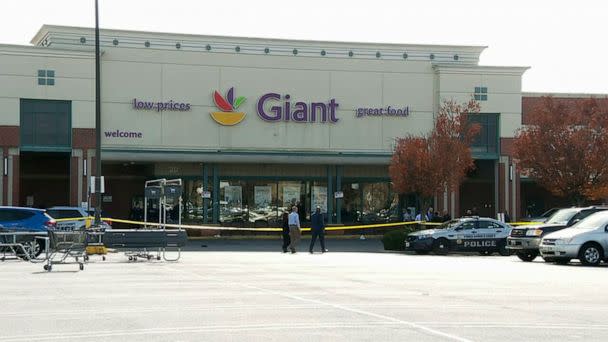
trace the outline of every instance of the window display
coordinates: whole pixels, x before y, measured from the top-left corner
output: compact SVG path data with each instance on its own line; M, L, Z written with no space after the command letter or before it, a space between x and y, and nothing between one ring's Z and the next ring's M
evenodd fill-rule
M391 192L390 183L386 182L371 182L367 183L359 182L345 182L342 186L342 190L344 194L342 202L341 214L343 223L362 223L366 224L370 223L391 222L399 221L399 195Z
M294 205L297 205L298 202L300 202L301 193L301 189L300 185L286 185L284 186L283 187L283 206L287 208Z
M325 186L313 186L312 189L312 200L311 207L313 211L315 210L318 205L321 209L322 214L323 213L327 213L327 187Z
M220 210L220 223L231 222L243 222L246 209L243 205L243 187L239 181L234 182L222 181L220 183L220 200L219 204Z
M327 182L323 180L283 180L279 181L267 180L244 180L222 179L218 196L219 202L219 222L225 225L229 225L253 227L280 227L282 213L291 211L291 206L297 206L301 221L305 224L310 220L310 215L316 206L321 207L322 212L327 213L331 200L336 209L334 196L328 197L328 189ZM347 182L342 183L341 190L345 196L341 199L341 219L343 224L366 223L395 222L400 220L399 211L399 196L391 191L389 181L367 182ZM186 185L186 193L190 194L185 204L189 217L202 219L202 200L200 195L192 196L192 191L196 192L196 187L200 185L200 181L188 181ZM208 210L212 210L211 199Z
M272 187L270 186L254 186L254 199L255 207L258 208L262 207L262 208L270 206L272 202Z
M248 182L245 188L245 198L244 196L245 205L249 207L247 214L247 222L255 227L274 226L278 226L277 217L277 188L276 183L260 181L256 182Z

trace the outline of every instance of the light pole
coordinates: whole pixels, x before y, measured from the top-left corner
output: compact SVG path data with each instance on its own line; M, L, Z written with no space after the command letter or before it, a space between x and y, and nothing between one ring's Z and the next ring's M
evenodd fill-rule
M95 194L96 201L95 210L94 225L98 227L101 225L101 204L102 200L101 187L101 93L100 70L100 53L99 30L98 0L95 0L95 71L96 93L95 105L96 105L95 111L96 133L96 151Z

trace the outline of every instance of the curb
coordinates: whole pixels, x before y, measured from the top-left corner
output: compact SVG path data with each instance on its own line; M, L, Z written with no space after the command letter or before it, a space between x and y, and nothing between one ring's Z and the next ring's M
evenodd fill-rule
M189 237L188 238L189 241L222 240L280 240L282 236L278 235L254 235L250 236L246 235L235 235L231 236L211 236ZM359 240L361 235L327 235L326 233L325 240ZM383 235L365 235L365 239L381 239ZM302 237L305 238L306 234Z

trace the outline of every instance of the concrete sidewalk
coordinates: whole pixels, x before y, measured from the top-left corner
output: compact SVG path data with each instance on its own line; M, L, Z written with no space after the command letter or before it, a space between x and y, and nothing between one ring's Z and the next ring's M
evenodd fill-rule
M234 238L220 238L197 240L191 240L185 250L190 251L223 251L246 252L281 252L282 240L277 237L270 239ZM350 239L342 239L326 238L326 248L331 252L360 252L364 253L377 252L383 252L384 248L380 239L372 239L360 240L356 238ZM308 252L310 241L310 237L304 236L299 247L298 252ZM321 248L318 239L314 248L316 252L320 252Z

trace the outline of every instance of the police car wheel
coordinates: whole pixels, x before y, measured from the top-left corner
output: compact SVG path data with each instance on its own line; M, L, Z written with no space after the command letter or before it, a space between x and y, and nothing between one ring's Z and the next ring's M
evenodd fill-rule
M438 255L447 255L449 252L449 242L446 238L442 238L435 240L433 243L433 252Z
M511 251L506 247L506 242L504 242L499 244L499 249L498 251L499 255L504 256L509 256L511 255Z
M537 257L539 253L535 251L528 251L526 252L518 252L517 255L519 259L525 262L531 262Z
M599 265L601 261L604 257L604 253L602 247L595 243L586 243L580 250L579 255L579 259L583 265L588 266L595 266Z

